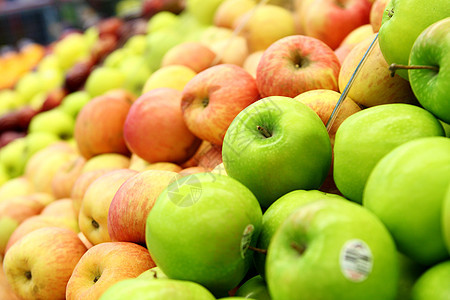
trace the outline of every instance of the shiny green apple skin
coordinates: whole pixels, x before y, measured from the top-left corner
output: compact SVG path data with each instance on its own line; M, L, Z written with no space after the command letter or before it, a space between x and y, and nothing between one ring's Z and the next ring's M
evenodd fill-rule
M394 149L380 160L370 175L364 191L363 202L364 207L373 212L386 226L392 235L399 250L418 263L429 266L450 258L444 242L441 218L444 198L450 183L450 139L443 137L426 137L410 141Z
M423 273L416 282L413 287L411 300L426 300L430 299L437 300L448 300L450 297L450 259L433 266Z

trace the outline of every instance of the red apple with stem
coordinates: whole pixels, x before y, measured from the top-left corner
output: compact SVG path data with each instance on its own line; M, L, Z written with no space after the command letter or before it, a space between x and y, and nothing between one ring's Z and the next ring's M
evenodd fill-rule
M278 96L294 97L306 91L316 89L321 89L338 90L338 78L340 67L339 61L333 50L321 41L315 38L302 35L293 35L281 39L277 41L264 51L257 68L256 75L256 81L261 97Z

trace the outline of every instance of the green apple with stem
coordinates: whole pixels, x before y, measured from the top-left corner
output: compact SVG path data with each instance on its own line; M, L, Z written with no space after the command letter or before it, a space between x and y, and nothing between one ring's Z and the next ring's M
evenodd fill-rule
M382 22L379 32L379 43L381 51L388 64L396 63L400 64L407 65L412 47L416 39L426 27L434 23L449 16L450 14L450 7L447 0L426 1L420 0L391 0L387 5L383 15ZM401 70L397 73L403 78L408 80L408 72L405 70Z
M411 300L426 300L430 299L437 300L444 300L449 299L450 295L450 285L448 284L450 281L450 259L433 266L423 273L415 283L412 289L411 296Z
M323 123L316 113L306 105L289 97L271 96L257 101L247 107L238 114L230 125L225 135L222 150L223 162L228 176L236 179L244 184L253 192L263 208L267 208L277 199L288 192L299 189L318 189L324 181L330 168L331 160L331 143L326 129Z
M133 278L131 279L127 279L117 282L105 291L100 298L100 300L110 300L133 299L161 299L182 300L186 299L205 300L215 300L216 298L203 286L197 283L189 281L168 279L162 280L153 280Z
M265 277L265 266L266 256L264 252L269 246L271 239L276 231L289 215L304 204L315 201L325 199L345 199L338 195L315 190L295 190L284 195L278 199L264 212L262 222L262 227L260 235L258 239L257 248L263 250L255 253L254 256L255 266L257 270L262 277Z
M441 218L442 214L443 200L450 185L450 139L443 137L426 137L407 142L397 147L382 158L375 166L368 179L364 190L363 203L364 207L373 212L387 227L394 239L400 251L418 263L429 266L450 258L446 248L443 236Z
M397 146L414 139L429 136L443 136L444 132L440 122L430 113L424 109L415 105L400 103L394 103L370 107L353 114L342 122L336 133L334 148L334 161L333 174L336 185L340 192L347 198L358 203L362 203L363 191L367 179L377 162L385 155Z
M384 225L375 215L363 207L348 200L332 199L314 201L304 205L291 214L282 224L276 232L271 241L267 252L266 273L266 279L272 300L291 299L343 299L350 300L355 299L380 300L395 299L398 283L398 262L397 253L394 241Z
M244 298L245 299L251 298L261 300L271 300L269 293L266 282L260 275L256 275L245 282L240 286L236 292L235 296Z
M450 93L450 60L450 16L427 27L416 39L411 49L409 60L409 65L391 64L390 70L408 70L409 80L412 89L420 104L439 119L450 124L450 102L447 97Z
M66 140L74 136L73 135L75 124L75 119L69 114L62 110L56 109L52 109L38 114L31 119L29 126L28 133L47 132L52 133L57 136L62 140Z
M146 229L146 243L150 253L156 264L169 278L193 281L203 285L217 296L224 296L241 282L252 264L253 251L248 251L250 247L254 247L260 231L262 212L257 200L250 190L236 180L224 175L216 175L209 173L197 173L176 180L161 193L148 215Z
M137 277L135 278L148 280L163 279L168 279L167 275L158 267L154 267L147 270L142 273Z

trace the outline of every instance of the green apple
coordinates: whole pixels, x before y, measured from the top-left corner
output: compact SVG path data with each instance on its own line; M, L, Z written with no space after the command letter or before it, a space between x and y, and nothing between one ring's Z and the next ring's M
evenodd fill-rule
M117 49L116 49L107 56L103 62L103 66L111 68L118 68L120 64L127 56L132 55L133 51L131 49L127 48L119 48Z
M58 109L63 111L67 114L71 116L75 119L78 114L86 103L88 103L91 99L91 97L86 91L82 90L83 91L78 91L71 93L64 97L61 103L57 108Z
M152 280L132 278L133 279L127 279L117 282L105 291L100 298L100 300L112 300L135 299L158 300L156 299L179 300L191 299L200 300L214 300L216 299L206 288L195 282L169 279L163 280Z
M62 110L53 109L46 111L42 112L33 117L29 125L28 133L43 132L47 132L52 133L56 135L61 139L65 140L72 137L75 125L75 121L73 117L67 113Z
M261 232L258 239L257 248L266 250L269 247L270 241L276 231L289 215L304 204L323 199L345 199L338 195L315 190L297 190L288 193L278 199L265 211L263 215ZM265 277L265 265L266 257L264 253L256 252L254 256L255 265L257 270L262 277Z
M0 90L0 115L21 107L22 106L26 104L22 97L16 90L8 89L2 89L4 90Z
M408 71L410 84L413 91L420 104L426 109L432 113L439 119L450 124L450 103L449 99L450 89L450 16L433 24L425 29L418 37L414 43L410 53L409 66L431 66L431 69L411 69Z
M194 281L203 285L217 296L225 296L229 290L237 286L247 273L252 262L253 251L248 251L249 246L255 246L261 227L262 211L256 198L246 187L237 181L225 175L214 175L210 173L198 173L177 179L160 194L148 216L146 228L146 239L147 247L156 264L169 278Z
M240 286L236 292L235 296L241 297L244 299L248 299L248 298L260 300L269 300L271 299L268 291L266 282L260 275L256 275L248 280Z
M54 69L52 70L48 70L38 71L36 72L39 77L41 84L43 92L44 91L48 92L58 87L62 86L64 80L64 76L63 72L59 70Z
M267 208L277 199L288 192L299 189L318 189L324 181L329 171L331 162L331 143L326 129L323 123L316 113L306 105L291 98L279 96L272 96L257 101L247 107L239 113L230 125L225 135L222 150L223 161L227 174L244 184L253 192L263 208Z
M98 26L93 25L95 26L91 26L86 29L83 34L85 41L87 49L92 49L92 48L99 39L99 31L97 27Z
M26 163L25 158L26 141L24 137L20 138L17 138L1 148L0 149L0 163L4 168L6 172L10 178L14 178L23 175Z
M207 1L201 0L186 0L186 12L192 15L201 23L205 25L212 25L215 13L217 9L224 0L211 0Z
M152 73L149 67L147 66L145 58L141 55L135 54L131 54L122 60L118 67L125 76L124 88L138 96L140 95L145 83Z
M335 199L328 199L315 201L304 205L289 216L278 229L272 239L268 249L266 267L266 279L272 300L291 299L347 299L384 300L395 299L398 283L398 262L397 253L394 242L386 228L376 216L362 206L347 200Z
M388 64L396 63L406 65L408 63L410 52L414 42L421 32L430 25L450 15L450 7L447 0L436 0L431 2L422 0L391 0L387 5L383 15L382 23L379 32L379 43L382 53ZM408 72L405 70L399 70L398 74L408 80Z
M430 268L423 274L419 278L414 285L412 291L412 295L411 300L427 300L431 299L436 300L448 300L450 297L450 260L448 260L435 265Z
M19 79L15 86L15 90L23 100L25 103L29 103L34 96L42 92L43 92L43 85L41 81L41 78L38 72L29 72Z
M76 62L81 60L89 55L89 47L91 43L86 36L80 33L75 32L65 36L61 41L56 42L55 46L53 50L54 55L57 57L59 66L64 70L66 70L73 66Z
M441 222L442 224L443 238L447 248L448 253L450 254L450 185L447 190L446 196L445 196L443 201L442 216Z
M160 68L163 57L169 49L178 44L184 41L183 35L179 33L176 29L168 28L169 29L160 30L147 35L147 50L145 54L145 58L147 63L151 70L153 72Z
M147 24L146 30L147 34L153 33L158 31L161 30L173 27L176 25L178 19L177 15L171 12L167 11L160 11L150 18Z
M138 34L131 37L127 40L123 46L123 48L131 50L134 54L138 55L142 55L145 53L147 45L146 39L147 39L146 35L142 34Z
M10 176L7 171L5 167L1 163L0 166L0 187L10 179Z
M27 162L34 154L48 146L56 142L60 141L60 137L54 133L42 131L43 132L30 132L24 137L26 144L24 157Z
M140 279L150 280L159 279L166 279L168 278L166 274L158 267L154 267L140 274L137 278Z
M125 74L121 71L117 69L103 66L102 66L93 70L87 79L85 85L85 89L91 97L96 97L101 95L111 90L116 89L122 88L125 82L126 78Z
M364 191L363 202L364 207L373 212L386 226L392 235L400 251L418 263L425 265L432 265L449 258L449 254L446 248L442 232L441 220L443 201L450 183L450 139L443 137L426 137L404 143L390 152L378 162L369 177Z
M45 55L38 64L36 68L36 69L38 72L48 70L61 70L58 59L55 54L50 53L46 55Z
M336 185L340 192L347 198L358 203L362 203L363 190L369 175L376 164L382 157L396 147L406 142L417 138L429 136L443 136L444 132L440 122L430 113L424 109L410 104L396 103L375 106L365 109L350 116L342 122L336 133L334 148L334 165L333 174Z

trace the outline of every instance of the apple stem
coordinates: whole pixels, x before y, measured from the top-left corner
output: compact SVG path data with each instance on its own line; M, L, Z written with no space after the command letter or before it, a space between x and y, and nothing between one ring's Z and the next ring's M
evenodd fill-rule
M306 248L301 246L294 242L292 242L291 245L291 247L295 250L301 255L303 254L306 249Z
M435 66L423 65L404 65L393 63L389 66L389 70L391 71L391 77L394 77L396 70L401 69L405 69L409 70L414 69L424 69L433 70L437 72L439 71L439 67Z
M92 226L95 228L99 228L99 224L94 220L92 220Z
M258 125L257 128L258 132L259 130L261 134L266 138L268 138L272 136L268 130L263 127Z
M252 246L248 246L248 249L252 250L256 252L258 252L263 254L267 254L267 250L265 249L257 248Z

